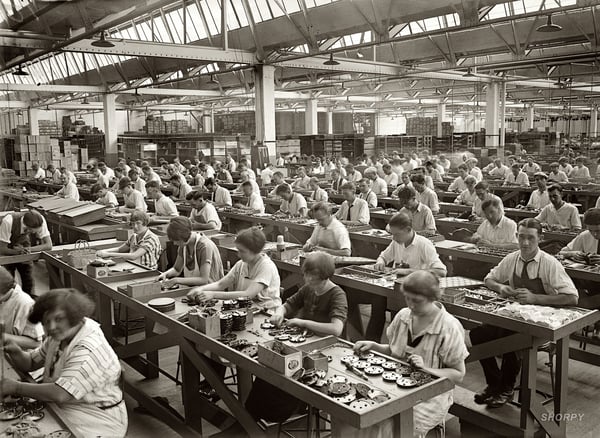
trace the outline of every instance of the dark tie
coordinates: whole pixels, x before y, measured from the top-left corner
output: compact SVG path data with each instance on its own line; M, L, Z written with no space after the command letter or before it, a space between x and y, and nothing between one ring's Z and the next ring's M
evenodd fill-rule
M536 259L531 259L527 261L522 260L523 264L523 267L521 273L521 279L525 279L528 280L530 279L528 273L527 268L529 264L535 260Z
M348 208L346 220L349 221L351 220L351 216L350 214L352 205L348 204Z

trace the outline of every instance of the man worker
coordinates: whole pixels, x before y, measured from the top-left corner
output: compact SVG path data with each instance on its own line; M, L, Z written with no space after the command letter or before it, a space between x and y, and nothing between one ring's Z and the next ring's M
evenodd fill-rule
M536 217L537 220L541 222L543 226L557 226L564 229L577 230L581 230L581 222L578 210L574 205L566 202L562 199L562 186L555 184L548 188L550 204L546 205Z
M434 217L432 211L425 205L417 200L417 193L415 189L411 187L404 187L397 193L402 207L399 212L407 215L411 219L412 227L417 232L423 231L436 232L436 226Z
M482 208L485 219L479 226L476 233L472 236L471 240L479 245L489 246L506 249L516 249L518 245L516 234L517 232L517 224L512 220L506 217L503 210L501 202L494 198L490 198L485 200L482 204Z
M370 220L370 215L368 203L364 200L356 197L356 185L352 182L346 182L341 188L344 200L340 208L336 214L336 218L346 225L352 225L369 224Z
M543 172L536 172L534 175L534 179L537 189L532 192L529 200L526 206L527 208L535 210L540 210L546 206L550 204L549 194L547 188L547 182L548 176Z
M295 192L293 192L289 185L285 184L277 186L276 194L282 198L282 202L279 211L282 213L295 217L306 217L308 210L306 200L302 194Z
M411 179L413 186L417 193L417 200L428 207L429 207L433 214L438 214L440 210L439 202L438 197L434 190L426 186L425 179L423 175L418 174L412 176Z
M159 216L164 216L175 217L180 215L175 204L173 200L162 193L160 186L156 181L150 181L146 186L147 194L148 198L154 200L154 205L155 213Z
M331 206L323 202L318 202L312 206L311 210L313 218L317 221L317 226L315 227L311 236L307 241L303 248L304 252L318 251L322 251L334 256L351 256L351 243L347 227L342 224L337 218L332 215Z

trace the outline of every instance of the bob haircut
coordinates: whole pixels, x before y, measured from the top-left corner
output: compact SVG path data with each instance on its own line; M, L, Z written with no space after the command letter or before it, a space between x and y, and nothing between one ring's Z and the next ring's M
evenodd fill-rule
M532 228L537 230L538 236L539 237L541 237L543 232L542 226L540 222L536 219L534 218L528 218L521 220L518 224L518 228L522 227L527 228Z
M30 228L38 228L42 226L44 222L43 216L38 212L33 210L28 210L23 216L23 221L26 226Z
M236 243L246 248L253 253L257 254L262 251L266 243L266 238L262 230L256 227L252 227L242 231L236 236L235 243Z
M465 183L468 184L473 184L473 185L477 184L477 179L472 175L468 175L464 180Z
M119 181L118 186L121 190L127 187L130 187L132 183L129 177L122 177Z
M106 189L105 185L102 183L96 183L90 187L90 192L92 195L97 194L100 190L105 189Z
M335 269L335 265L333 257L326 253L320 252L308 254L302 266L301 270L303 274L308 274L317 276L319 279L324 280L330 279L334 275Z
M182 241L186 242L190 238L192 231L192 223L190 219L182 216L178 216L171 219L168 226L166 231L168 236L169 240L174 241Z
M132 222L140 221L144 226L148 225L150 221L150 217L145 213L139 210L134 210L131 214L129 221Z
M440 300L441 294L438 277L430 271L425 270L421 270L409 274L405 279L402 285L402 290L403 292L422 296L426 298L430 301Z
M583 219L583 221L585 225L600 225L600 208L591 208L585 212Z
M393 215L388 224L390 228L392 227L402 229L411 228L412 226L412 221L410 217L406 214L404 213L398 213L394 215Z
M29 316L29 321L34 324L43 322L44 315L48 312L58 309L64 310L70 325L74 326L81 322L84 318L92 315L95 307L94 302L87 296L75 289L71 288L64 288L60 289L53 289L42 295L37 299Z

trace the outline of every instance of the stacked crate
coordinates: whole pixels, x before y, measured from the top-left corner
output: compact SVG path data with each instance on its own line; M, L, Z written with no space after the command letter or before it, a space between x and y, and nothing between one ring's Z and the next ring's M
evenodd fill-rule
M57 139L46 136L28 136L23 135L15 137L13 169L18 172L19 176L34 176L33 164L38 164L41 168L46 168L49 164L53 164L57 168L64 167L70 170L75 170L79 169L79 158L78 147L73 145L68 141L61 142Z
M407 135L437 135L437 129L438 117L417 117L407 119L406 131ZM454 129L451 122L442 122L442 135L452 135Z
M39 134L41 136L60 136L61 134L57 121L45 120L38 120Z

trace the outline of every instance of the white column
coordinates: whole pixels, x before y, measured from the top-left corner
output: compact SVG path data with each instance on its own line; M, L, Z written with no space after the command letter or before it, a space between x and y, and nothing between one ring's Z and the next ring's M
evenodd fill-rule
M211 115L207 114L203 114L201 119L203 128L203 133L213 133L214 131L213 119Z
M326 113L326 133L329 135L333 135L333 112L332 110L328 110Z
M527 106L526 111L525 124L524 129L526 130L530 130L534 128L535 115L534 114L534 104L531 104Z
M39 109L35 108L29 108L28 111L28 122L30 131L30 135L39 135L39 126L38 122L39 118Z
M594 104L591 109L590 118L590 124L589 135L592 137L597 137L598 135L598 107Z
M490 82L486 91L486 117L485 122L486 138L485 147L497 147L499 144L499 107L500 103L499 94L499 84L496 82Z
M271 159L275 159L276 153L275 147L276 143L275 107L274 88L274 75L275 67L268 65L259 65L255 67L255 109L256 131L256 141L261 142L269 148L269 155Z
M113 166L117 164L118 151L117 144L117 134L116 111L116 94L104 94L103 99L104 133L105 135L105 160L108 166Z
M506 90L507 86L504 80L500 86L500 99L501 103L500 108L501 109L500 114L500 131L499 144L500 148L499 149L498 154L501 158L503 156L503 152L505 145L506 118Z
M305 112L305 135L314 135L318 134L318 125L317 106L318 102L317 99L309 99L306 101Z
M440 137L444 134L443 133L442 124L445 118L446 108L446 104L442 102L439 102L437 106L437 136Z

